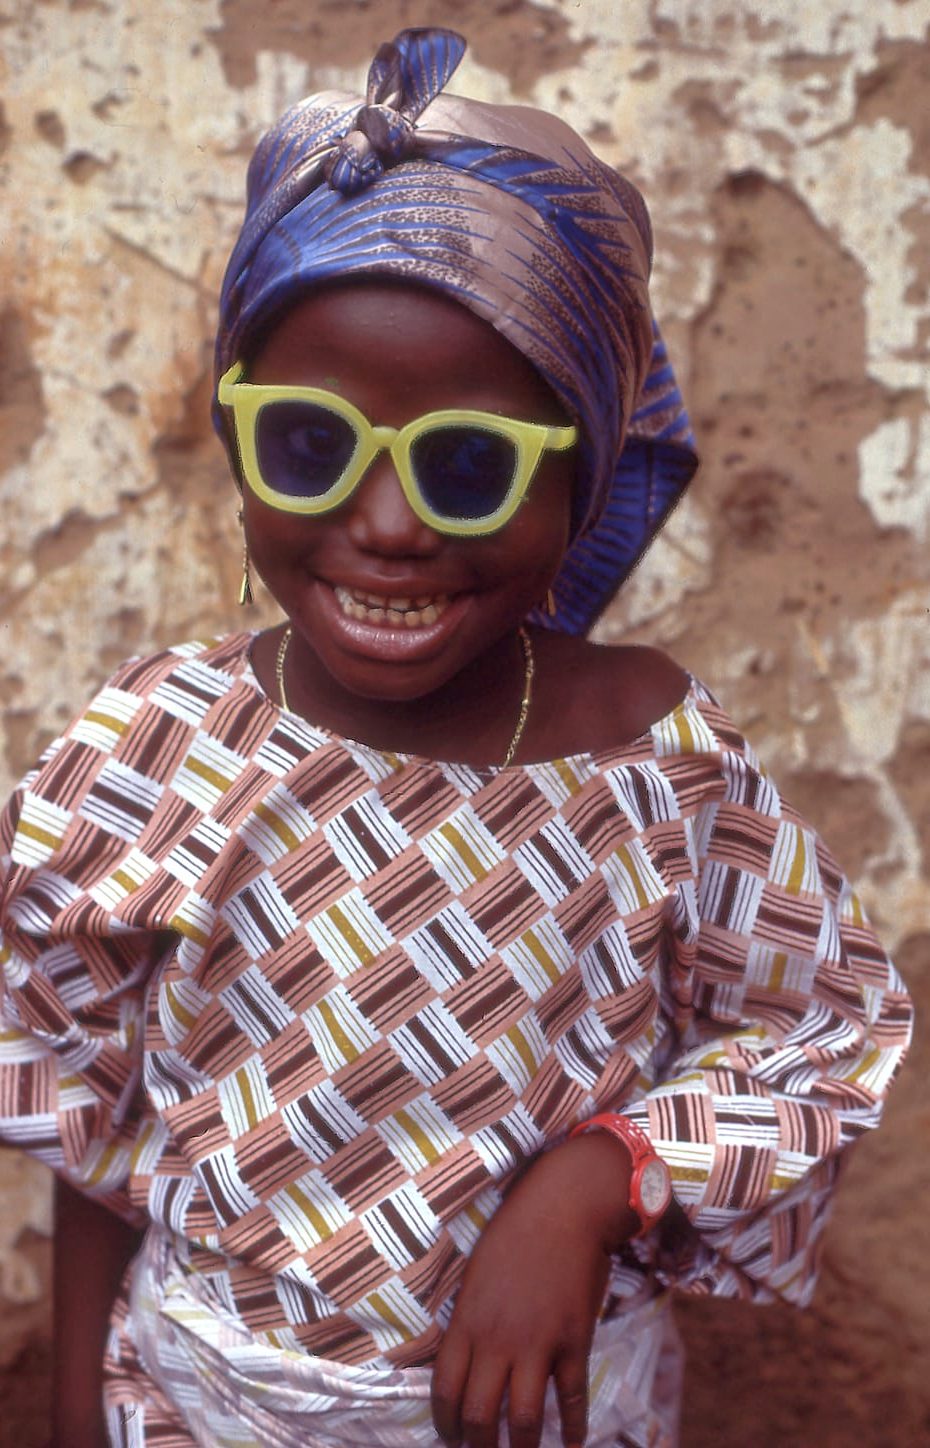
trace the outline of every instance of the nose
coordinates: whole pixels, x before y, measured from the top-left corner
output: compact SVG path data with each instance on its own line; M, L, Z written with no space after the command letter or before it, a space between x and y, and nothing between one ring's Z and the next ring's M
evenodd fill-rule
M389 452L384 451L374 460L345 506L347 510L346 526L352 543L362 551L387 557L426 557L434 555L443 543L441 537L417 516L407 500Z

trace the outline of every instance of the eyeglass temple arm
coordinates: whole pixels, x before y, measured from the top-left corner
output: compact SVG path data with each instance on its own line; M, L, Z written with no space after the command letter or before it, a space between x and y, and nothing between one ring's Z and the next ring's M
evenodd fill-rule
M236 362L220 377L217 388L217 399L222 406L232 406L233 399L231 393L231 388L241 381L245 371L244 364L240 362Z

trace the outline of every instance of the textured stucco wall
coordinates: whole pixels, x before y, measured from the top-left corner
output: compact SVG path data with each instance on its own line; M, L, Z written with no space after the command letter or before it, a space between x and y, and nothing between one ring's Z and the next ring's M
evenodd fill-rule
M828 835L921 998L930 1006L930 563L930 417L927 351L930 334L930 0L461 0L159 0L0 0L0 702L0 784L7 788L112 666L130 652L237 625L235 500L209 427L209 346L217 287L240 213L245 161L262 127L301 93L330 84L358 84L374 45L405 23L455 22L473 41L457 87L487 99L532 101L559 111L644 188L657 228L656 297L703 449L705 467L686 503L603 627L604 635L656 641L713 684L786 789ZM930 1234L923 1205L928 1173L910 1144L930 1129L916 1052L883 1132L855 1161L830 1236L824 1284L809 1316L687 1305L682 1314L693 1352L687 1442L763 1442L908 1444L930 1440ZM45 1332L40 1284L48 1201L42 1173L13 1159L0 1160L0 1363Z

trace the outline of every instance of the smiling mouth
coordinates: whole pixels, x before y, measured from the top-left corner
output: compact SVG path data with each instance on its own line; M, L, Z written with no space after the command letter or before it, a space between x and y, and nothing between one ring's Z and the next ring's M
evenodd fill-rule
M399 629L414 629L435 623L451 602L448 594L444 594L413 597L405 596L380 596L364 591L336 585L334 592L341 611L346 616L371 625Z

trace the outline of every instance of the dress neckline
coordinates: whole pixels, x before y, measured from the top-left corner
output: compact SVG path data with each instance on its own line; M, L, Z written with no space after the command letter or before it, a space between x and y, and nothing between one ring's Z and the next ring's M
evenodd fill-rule
M491 778L516 772L546 769L558 763L567 765L580 764L596 768L607 760L636 751L651 740L657 730L661 730L684 708L695 700L699 682L690 671L685 670L688 686L682 698L663 715L632 738L595 750L582 750L548 758L515 762L508 765L498 764L476 765L461 761L439 759L413 752L384 749L339 733L283 706L268 694L257 675L252 662L252 647L259 634L259 629L242 632L241 677L255 692L265 707L277 716L292 719L315 734L373 759L396 762L404 766L422 765L442 770L466 771L476 776Z

